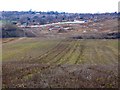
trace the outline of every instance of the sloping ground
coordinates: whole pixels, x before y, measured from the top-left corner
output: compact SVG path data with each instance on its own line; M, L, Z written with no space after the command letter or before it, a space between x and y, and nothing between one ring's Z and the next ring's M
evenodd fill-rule
M35 36L32 32L28 31L25 32L24 29L23 29L11 24L3 24L2 27L2 33L1 32L0 37L2 35L2 38L12 38L15 37L13 38L17 37L15 38L22 37L35 37Z
M9 24L3 25L2 30L2 37L4 38L21 37L38 37L45 38L56 37L56 35L62 37L68 35L69 37L74 34L78 34L79 35L74 35L79 37L79 39L116 39L120 38L120 32L118 32L118 23L117 19L113 19L109 20L105 20L97 22L86 23L80 24L49 24L49 26L46 25L39 27L40 26L36 27L28 27L24 28L26 27L21 28L23 27L19 27Z
M118 41L116 40L101 40L93 39L95 40L88 39L90 40L69 39L49 40L47 39L42 41L38 38L34 39L26 39L18 42L17 45L12 45L15 43L5 43L3 46L4 53L3 60L3 88L8 87L18 87L39 88L43 88L47 87L50 88L50 87L54 88L58 87L63 88L61 87L67 88L65 87L74 88L117 88L118 86ZM22 55L23 55L21 59L19 55L21 52L19 51L22 51ZM8 50L12 51L11 52L12 57L9 55ZM19 49L14 49L17 47ZM27 44L29 44L29 48L28 46ZM34 43L35 45L31 44Z
M2 38L16 37L24 37L24 31L21 29L11 24L3 24L2 29Z
M118 32L114 32L112 33L90 33L80 34L82 35L72 37L72 38L77 39L119 39L120 37L120 33Z

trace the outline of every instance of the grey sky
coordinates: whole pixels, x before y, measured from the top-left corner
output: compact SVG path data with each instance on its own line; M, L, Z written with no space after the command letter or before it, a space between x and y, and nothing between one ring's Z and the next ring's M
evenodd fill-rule
M31 9L34 11L62 11L60 12L64 11L66 12L81 13L96 13L113 12L118 11L118 1L120 1L120 0L3 0L2 2L1 0L0 7L0 11L27 11Z

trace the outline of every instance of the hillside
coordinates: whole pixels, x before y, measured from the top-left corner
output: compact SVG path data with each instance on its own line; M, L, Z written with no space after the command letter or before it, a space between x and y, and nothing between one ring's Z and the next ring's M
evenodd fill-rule
M117 19L113 19L109 20L105 20L101 22L99 21L100 22L95 22L87 23L89 22L82 23L78 24L80 23L71 23L73 24L64 23L66 24L60 23L40 25L30 25L25 27L19 26L12 24L3 24L2 29L2 36L3 38L18 37L54 37L58 36L61 37L61 36L63 37L67 35L69 37L71 37L79 39L113 39L120 38L120 33L118 31L118 24Z
M89 39L83 40L79 39L61 38L30 38L19 38L14 40L6 42L3 43L3 57L2 66L3 72L2 76L3 80L3 88L87 88L117 88L118 86L118 41L109 39L109 40L94 39Z
M18 27L15 25L8 23L10 24L6 23L8 24L3 24L2 27L2 38L6 38L17 37L32 37L36 35L34 35L30 32L28 32L28 33L23 30L23 29Z
M2 36L3 38L16 37L57 37L55 36L61 37L61 36L63 37L67 35L70 37L82 39L113 39L120 38L120 34L118 31L118 18L117 13L109 13L95 14L91 14L67 13L49 12L16 12L12 11L14 12L2 12L4 18L0 18L3 21L9 21L8 25L3 23L2 32Z
M119 53L118 49L120 44L119 43L120 36L118 19L117 13L97 14L79 14L59 13L27 12L4 12L3 16L5 20L10 22L8 24L4 24L2 28L3 38L0 38L2 42L2 84L3 82L2 89L13 88L87 88L118 88L119 84L118 77L118 61ZM58 16L56 15L60 16L57 20L52 17ZM65 20L61 20L61 17L66 17ZM48 18L48 22L42 22L47 20ZM34 22L33 24L33 19L35 18Z

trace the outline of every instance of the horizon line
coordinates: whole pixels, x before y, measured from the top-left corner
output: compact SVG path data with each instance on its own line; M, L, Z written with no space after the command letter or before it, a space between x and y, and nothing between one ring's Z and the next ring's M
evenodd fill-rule
M52 10L44 11L33 10L29 9L31 10L19 10L21 11L17 10L0 10L0 12L52 12L65 13L73 13L86 14L97 14L110 13L119 13L119 11L115 11L109 12L105 11L107 12L98 12L100 11L96 12L92 13L94 12L83 12L85 13L81 12L73 12L61 11L56 11Z

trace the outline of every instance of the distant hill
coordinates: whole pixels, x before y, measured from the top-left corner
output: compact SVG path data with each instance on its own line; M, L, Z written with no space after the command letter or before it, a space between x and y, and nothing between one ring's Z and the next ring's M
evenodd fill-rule
M0 20L8 20L12 22L13 24L28 25L41 25L53 23L68 21L81 20L86 20L84 21L92 20L96 22L101 21L107 19L117 18L118 14L119 13L113 12L115 13L106 13L96 14L98 13L94 14L88 13L84 14L80 13L71 13L59 12L55 11L57 12L52 11L48 12L42 12L26 11L19 12L17 11L5 11L1 12L3 17L5 18L0 18Z

